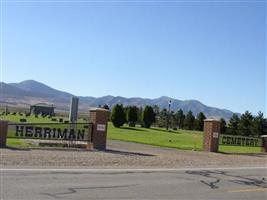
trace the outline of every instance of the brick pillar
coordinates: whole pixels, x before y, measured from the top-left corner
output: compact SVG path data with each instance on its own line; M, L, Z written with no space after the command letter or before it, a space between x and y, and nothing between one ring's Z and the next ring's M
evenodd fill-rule
M262 137L261 135L262 141L262 152L267 152L267 135L263 135Z
M218 120L210 119L206 119L204 122L204 129L203 146L203 150L209 152L218 152L219 146L220 125L220 121Z
M6 147L7 136L8 130L8 121L6 121L0 120L0 148L2 148Z
M98 109L92 109L88 112L90 112L89 122L92 123L93 123L92 140L93 146L94 148L100 150L104 150L106 149L107 131L108 125L109 111L104 109L96 108Z

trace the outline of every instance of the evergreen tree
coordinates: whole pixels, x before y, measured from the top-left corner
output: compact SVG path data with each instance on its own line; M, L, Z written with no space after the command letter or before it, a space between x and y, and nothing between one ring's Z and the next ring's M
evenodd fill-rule
M138 119L138 108L135 106L130 106L127 111L127 121L129 125L129 126L134 127L135 127L136 123Z
M143 108L144 107L139 107L138 110L138 118L137 123L141 125L142 125L143 121L142 123Z
M119 104L118 104L114 106L112 110L111 120L114 126L118 128L122 126L123 126L123 125L126 121L126 115L124 111L123 105Z
M159 106L155 105L154 104L153 108L155 115L155 122L156 126L158 126L159 128L160 116L160 110Z
M177 125L178 127L176 117L175 118L175 114L172 110L169 116L170 118L170 128L175 129L173 130L177 130Z
M153 110L155 114L155 115L159 115L160 111L160 110L159 106L155 105L153 106Z
M110 110L109 106L107 104L103 104L105 105L101 108L108 110Z
M200 112L197 116L196 122L196 126L195 129L201 131L203 131L204 125L204 121L206 118L206 117L203 112Z
M241 115L240 122L239 126L241 135L248 136L252 136L253 123L253 119L254 119L252 115L249 111L246 111L245 113Z
M226 133L226 126L227 124L224 118L222 118L220 119L221 129L220 129L222 134Z
M239 129L240 119L238 115L234 113L230 119L229 122L229 130L227 132L228 134L237 135L238 135L239 131Z
M157 117L157 125L160 127L166 127L167 125L167 121L168 113L167 108L166 110L165 108L161 110Z
M151 126L155 121L155 114L152 107L150 106L146 106L143 112L143 115L142 120L143 118L143 123L144 127L148 128L152 127Z
M177 121L177 124L180 129L183 129L184 127L185 116L182 109L178 110L175 114L175 117Z
M267 126L267 121L264 117L264 114L262 112L258 112L258 115L254 118L253 123L253 135L257 136L266 135L267 133L267 129L266 124Z
M192 112L193 111L189 111L186 116L185 121L185 128L189 130L193 130L194 126L195 118Z

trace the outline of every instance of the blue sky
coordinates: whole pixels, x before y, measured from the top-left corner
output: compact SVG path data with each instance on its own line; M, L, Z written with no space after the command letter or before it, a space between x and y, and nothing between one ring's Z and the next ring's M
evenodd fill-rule
M196 99L208 105L229 109L236 112L252 111L255 115L259 110L266 112L266 2L254 0L248 1L190 1L186 3L182 1L111 1L81 1L77 2L28 1L20 2L11 0L2 2L2 30L3 44L2 76L4 82L17 82L29 79L37 80L58 89L70 92L76 95L91 96L117 95L128 97L137 97L156 98L164 95L183 100L188 99Z

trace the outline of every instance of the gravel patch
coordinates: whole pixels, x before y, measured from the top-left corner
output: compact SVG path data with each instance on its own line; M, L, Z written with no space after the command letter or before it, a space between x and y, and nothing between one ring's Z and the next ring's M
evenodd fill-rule
M187 151L165 148L156 147L148 145L108 140L108 151L92 151L69 149L65 150L55 149L22 149L18 150L8 149L0 149L0 168L45 168L49 167L56 168L181 168L188 167L192 168L205 167L246 167L251 166L260 167L267 167L267 154L231 154L211 153L203 152Z

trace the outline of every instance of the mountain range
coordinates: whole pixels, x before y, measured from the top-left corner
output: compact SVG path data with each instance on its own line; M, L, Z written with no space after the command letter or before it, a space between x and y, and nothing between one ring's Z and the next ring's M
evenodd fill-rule
M28 80L18 83L1 83L1 94L0 99L1 103L7 104L14 107L28 107L31 105L38 103L42 103L53 104L58 111L68 111L71 97L75 95L66 92L60 91L46 85L42 83L32 80ZM97 107L106 104L112 107L116 104L131 105L140 106L144 107L146 105L157 105L162 109L168 107L168 103L170 100L172 101L171 108L174 111L181 109L185 112L192 111L195 115L202 111L207 117L214 118L224 118L227 120L231 117L233 113L229 110L212 107L207 106L200 102L196 100L184 100L184 101L164 96L155 99L141 98L138 97L134 98L128 98L117 96L109 96L111 95L97 98L88 96L79 96L79 111L87 111L91 107Z

